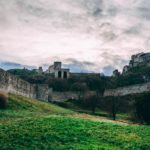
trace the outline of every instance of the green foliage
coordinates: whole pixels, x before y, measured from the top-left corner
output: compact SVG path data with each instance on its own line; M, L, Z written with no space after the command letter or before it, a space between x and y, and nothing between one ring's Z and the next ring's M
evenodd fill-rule
M3 93L0 93L0 109L5 109L7 106L7 95Z
M128 150L133 149L139 150L143 149L150 149L150 127L140 126L124 126L107 123L95 122L93 121L76 118L57 116L51 116L47 117L31 118L20 120L14 121L5 125L0 125L0 150L15 149L23 149L21 150L28 149L37 149L65 150L69 149L76 150L85 150L90 149L94 150L103 149L113 150L128 149Z
M150 124L150 93L145 93L147 94L141 94L136 96L135 104L136 114L139 120L145 123Z
M43 75L39 75L36 70L21 69L10 69L12 70L8 70L8 72L19 77L19 78L23 78L22 79L27 81L31 83L39 84L43 84L46 83L47 79L47 76Z
M108 84L109 86L107 87L111 88L115 88L124 86L128 86L131 85L144 83L150 81L150 67L144 66L140 66L132 68L128 71L128 72L118 77L114 78L112 78Z
M93 115L95 112L95 110L98 104L99 97L95 94L91 94L93 95L87 95L84 99L84 105L90 107L92 111Z
M77 82L73 84L71 88L72 91L83 92L87 91L88 89L87 85L85 84L87 83L83 83Z
M102 93L104 93L103 92L105 88L105 83L107 78L105 77L100 77L100 75L98 74L83 74L85 73L77 74L77 75L72 73L70 78L65 80L59 79L55 79L53 74L43 74L39 75L36 71L37 70L19 69L11 69L13 70L8 70L8 72L17 76L31 83L40 84L48 84L50 88L51 87L52 87L54 91L58 91L60 92L72 90L74 91L75 89L73 88L74 84L78 83L82 85L85 84L89 90L93 90L98 91Z
M30 71L32 70L24 69L12 69L7 71L10 73L18 76L26 77L24 76L31 76L39 74L34 70Z
M9 94L8 103L7 109L4 110L0 110L0 122L3 121L8 121L14 119L28 117L39 116L43 115L58 114L72 114L73 112L67 109L65 109L56 105L49 103L44 102L32 99L20 96L10 95Z
M56 79L51 79L47 82L49 85L49 87L52 87L54 91L60 91L58 92L69 91L70 90L70 86L68 80Z

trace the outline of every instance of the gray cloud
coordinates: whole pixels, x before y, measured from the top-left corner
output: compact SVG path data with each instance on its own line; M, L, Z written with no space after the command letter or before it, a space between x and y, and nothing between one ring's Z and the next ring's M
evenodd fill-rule
M76 59L72 58L67 58L69 59L64 60L67 64L64 65L64 67L68 67L71 68L72 73L73 72L88 72L88 73L92 72L91 69L92 71L92 67L96 66L95 65L94 63L87 61L80 61Z
M4 60L31 65L39 65L50 62L57 59L64 61L69 64L75 64L79 66L83 65L86 71L87 70L91 69L91 71L99 72L105 68L113 66L113 68L117 68L121 69L123 65L128 62L132 54L143 51L148 52L150 48L149 36L150 32L150 2L147 0L93 0L38 0L31 0L0 0L0 60Z
M28 69L34 69L37 67L33 66L24 65L12 62L7 62L1 61L0 64L0 68L4 69L5 70L14 69L15 68L19 69L23 69L24 67Z

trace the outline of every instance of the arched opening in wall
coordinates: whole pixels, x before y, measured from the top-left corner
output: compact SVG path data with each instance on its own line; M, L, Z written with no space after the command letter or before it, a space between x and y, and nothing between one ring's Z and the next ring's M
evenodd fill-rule
M58 71L58 78L62 78L61 77L62 72L60 71Z
M63 78L66 79L67 77L67 72L65 71L63 75Z

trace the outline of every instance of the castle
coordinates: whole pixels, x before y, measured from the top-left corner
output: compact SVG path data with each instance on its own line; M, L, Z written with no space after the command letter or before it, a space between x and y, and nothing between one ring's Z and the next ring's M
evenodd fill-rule
M132 55L131 57L131 61L130 59L129 65L124 66L123 71L123 73L125 73L131 68L139 66L145 66L143 65L148 66L150 66L150 53L139 53L135 55Z
M70 69L66 68L62 68L62 63L60 62L54 62L54 64L50 66L49 67L45 72L44 72L42 67L38 67L40 68L36 71L40 74L44 74L42 73L47 74L53 74L55 78L62 79L68 79L70 75Z
M129 69L139 66L150 66L150 53L145 53L141 52L143 53L139 53L135 55L132 55L131 57L131 61L130 59L129 65L124 66L122 73L123 74L127 73L129 70ZM117 77L121 75L121 74L117 69L113 71L113 77Z

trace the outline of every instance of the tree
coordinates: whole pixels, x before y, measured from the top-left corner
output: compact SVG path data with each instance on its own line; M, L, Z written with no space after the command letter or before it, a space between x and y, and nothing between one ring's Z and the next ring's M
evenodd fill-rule
M121 104L120 97L119 96L115 97L113 96L112 96L108 97L109 102L108 100L109 104L107 105L109 105L108 110L109 111L111 115L113 120L116 120L117 111L118 113L120 106L121 108Z
M0 109L5 109L7 106L7 95L3 93L0 93Z
M78 92L78 99L81 100L81 95L83 97L86 90L87 92L88 88L86 84L87 83L81 83L77 82L75 83L71 86L71 90L74 91Z
M150 93L145 93L147 94L140 94L136 96L135 105L136 112L135 110L135 112L138 119L142 122L148 124L150 124Z
M90 90L95 91L96 91L97 96L102 95L103 95L106 84L105 85L106 81L104 80L106 80L104 76L103 78L101 77L102 78L95 76L97 77L89 78L87 81L88 85L90 89Z
M116 100L113 96L112 98L112 116L113 120L116 120L117 109L116 104Z
M63 91L68 91L69 89L69 85L67 80L57 79L51 79L47 82L49 83L49 87L52 87L54 91L65 92Z
M91 95L87 95L89 96L85 97L85 104L89 106L89 108L90 106L92 111L93 115L95 112L95 110L97 106L98 102L98 98L97 94L93 94Z

